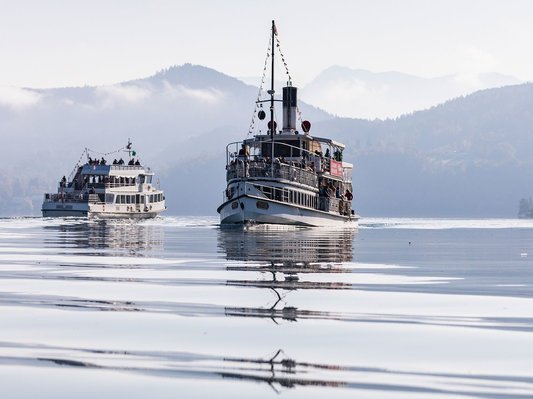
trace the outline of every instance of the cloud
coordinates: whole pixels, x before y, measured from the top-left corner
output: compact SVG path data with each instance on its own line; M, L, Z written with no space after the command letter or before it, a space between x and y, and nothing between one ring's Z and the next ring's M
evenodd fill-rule
M136 104L142 102L151 96L151 91L145 88L133 85L117 85L103 86L96 88L96 95L103 97L103 107L111 107L116 105L125 103L130 104Z
M5 87L0 87L0 106L8 107L14 109L22 109L30 107L36 105L41 99L41 94L31 90L21 88L4 86Z
M212 88L204 89L194 89L179 85L172 85L168 82L165 82L164 87L164 95L170 96L172 98L182 98L201 102L206 103L213 105L218 103L225 98L225 93L217 89Z

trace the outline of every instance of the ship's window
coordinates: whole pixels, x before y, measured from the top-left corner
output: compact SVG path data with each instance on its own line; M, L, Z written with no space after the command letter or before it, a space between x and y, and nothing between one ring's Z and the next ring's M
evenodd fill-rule
M272 191L271 187L262 187L261 189L267 198L272 199Z
M114 201L114 195L112 194L106 194L106 203L113 203Z
M237 201L234 201L232 204L232 209L235 209L239 207L237 206L239 206Z
M128 204L132 203L129 201L131 201L130 196L126 196L126 203Z
M151 183L152 181L152 176L146 176L146 181L147 183Z
M140 196L140 203L143 204L145 203L145 196Z
M287 189L283 189L283 200L284 202L288 202L289 200L289 191Z
M140 184L143 184L145 181L145 176L143 175L139 175L138 180Z

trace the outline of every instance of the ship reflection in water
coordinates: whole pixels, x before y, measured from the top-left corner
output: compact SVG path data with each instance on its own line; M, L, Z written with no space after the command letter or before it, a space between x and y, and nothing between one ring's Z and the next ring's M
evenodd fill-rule
M352 269L344 264L352 261L352 244L356 229L281 228L270 226L260 226L250 229L219 229L218 246L228 261L238 261L227 264L226 270L241 274L244 278L227 280L227 285L254 288L263 288L273 291L275 301L263 307L225 307L226 316L257 317L271 318L276 324L279 319L295 321L299 318L318 318L322 319L337 318L331 312L304 310L286 304L286 293L297 290L316 290L351 289L353 284L343 282L331 277L338 274L352 273ZM258 278L245 278L255 274Z
M65 246L83 249L94 249L100 253L102 249L105 255L105 249L114 250L109 251L109 255L139 255L143 252L161 251L164 247L164 232L162 228L132 220L103 220L67 219L62 223L45 226L44 229L56 232L44 237L45 245L49 247L65 248Z

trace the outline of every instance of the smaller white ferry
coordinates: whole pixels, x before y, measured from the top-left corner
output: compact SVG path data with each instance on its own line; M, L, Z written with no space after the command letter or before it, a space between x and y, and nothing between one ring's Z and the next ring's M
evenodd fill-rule
M64 176L59 182L57 193L45 193L42 208L42 217L66 217L70 216L108 218L153 218L166 209L164 192L153 184L154 174L149 168L141 164L140 160L134 158L136 154L132 149L132 145L129 141L127 146L107 155L124 151L127 162L121 158L115 159L109 163L103 156L99 159L93 159L89 156L90 151L86 148L80 160L87 156L87 163L78 162L69 179Z

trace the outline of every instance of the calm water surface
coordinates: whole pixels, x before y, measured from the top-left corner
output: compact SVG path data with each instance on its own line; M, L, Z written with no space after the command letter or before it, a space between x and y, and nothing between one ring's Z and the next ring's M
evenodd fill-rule
M0 219L0 390L3 398L140 398L271 397L444 398L533 398L533 221L501 220L365 219L358 230L290 229L267 227L248 229L219 229L216 217L163 218L142 222L104 222L73 219Z

